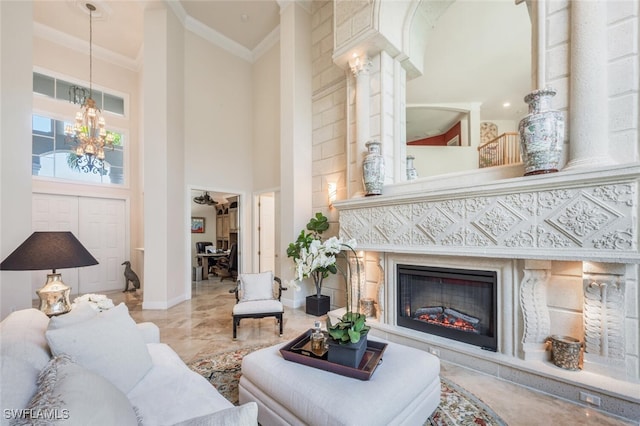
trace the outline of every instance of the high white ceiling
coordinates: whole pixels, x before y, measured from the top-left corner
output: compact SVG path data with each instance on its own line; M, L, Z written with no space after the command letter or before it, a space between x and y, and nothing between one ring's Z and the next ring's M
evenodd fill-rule
M530 25L525 3L515 5L514 0L457 0L436 23L429 36L424 75L407 83L407 104L482 102L482 115L494 119L515 120L526 110L521 98L530 90ZM183 22L201 24L221 39L228 39L247 52L251 52L279 26L279 6L276 0L165 0ZM94 55L105 51L132 63L140 62L143 39L143 18L145 8L157 8L163 0L91 0L97 9L93 14L93 37ZM37 30L47 35L88 42L89 34L89 18L85 0L34 0L33 12ZM407 140L414 140L448 125L425 110L413 112L421 117L409 122L407 126ZM502 107L503 102L510 102L512 106L509 110Z

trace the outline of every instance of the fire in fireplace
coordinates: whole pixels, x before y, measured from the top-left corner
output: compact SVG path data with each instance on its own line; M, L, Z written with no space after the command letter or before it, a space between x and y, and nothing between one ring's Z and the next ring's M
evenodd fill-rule
M493 271L486 271L405 265L397 265L398 301L397 325L471 344L493 351L497 350L496 324L497 320L497 274Z

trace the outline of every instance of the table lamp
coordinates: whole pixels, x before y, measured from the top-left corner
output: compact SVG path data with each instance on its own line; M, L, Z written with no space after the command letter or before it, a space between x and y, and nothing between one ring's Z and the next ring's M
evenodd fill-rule
M49 316L62 314L71 310L69 298L70 288L64 284L60 274L56 273L56 269L72 268L99 264L98 262L71 232L35 232L9 255L0 265L0 270L11 270L15 271L32 270L46 270L51 269L53 273L47 274L47 281L43 287L36 291L40 299L40 310Z

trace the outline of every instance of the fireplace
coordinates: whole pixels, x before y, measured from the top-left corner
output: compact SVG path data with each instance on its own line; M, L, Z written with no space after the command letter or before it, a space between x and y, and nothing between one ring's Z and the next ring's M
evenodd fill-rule
M459 269L399 264L397 268L397 288L398 294L397 325L474 345L492 351L497 351L497 274L493 271Z
M638 196L640 189L640 166L635 164L588 170L571 170L552 174L487 182L482 179L483 171L465 176L465 183L457 175L453 186L448 180L419 179L409 184L387 185L383 196L355 198L334 203L340 214L340 237L345 240L355 239L366 258L366 295L377 301L377 321L371 321L373 335L428 351L444 360L547 392L580 403L587 403L628 418L640 418L638 387L640 376L640 346L637 331L640 327L637 298L640 279ZM467 306L441 301L407 299L415 295L425 272L423 266L429 273L455 270L496 271L496 284L488 298L495 308L486 320ZM584 341L583 371L569 373L551 362L547 339L554 334L571 336ZM474 332L453 330L415 318L415 314L422 307L425 315L447 308L489 326L488 331ZM411 278L400 278L400 269L406 269ZM401 289L400 280L408 281L408 288ZM495 353L480 347L495 348Z

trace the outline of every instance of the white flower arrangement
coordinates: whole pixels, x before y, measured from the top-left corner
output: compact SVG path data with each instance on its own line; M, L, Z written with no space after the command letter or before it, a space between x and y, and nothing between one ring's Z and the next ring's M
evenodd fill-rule
M99 312L101 311L110 309L114 307L113 301L104 295L100 294L85 294L74 299L73 303L72 308L77 304L81 302L88 302L92 308Z
M329 228L328 219L320 213L316 213L315 217L311 219L306 228L309 232L301 231L296 241L290 244L287 250L287 256L293 258L295 271L295 280L300 281L309 277L313 278L317 296L321 295L322 280L331 274L335 274L339 271L336 262L336 255L341 252L343 248L353 249L355 246L355 239L345 243L336 237L331 237L324 241L321 240L321 234Z

